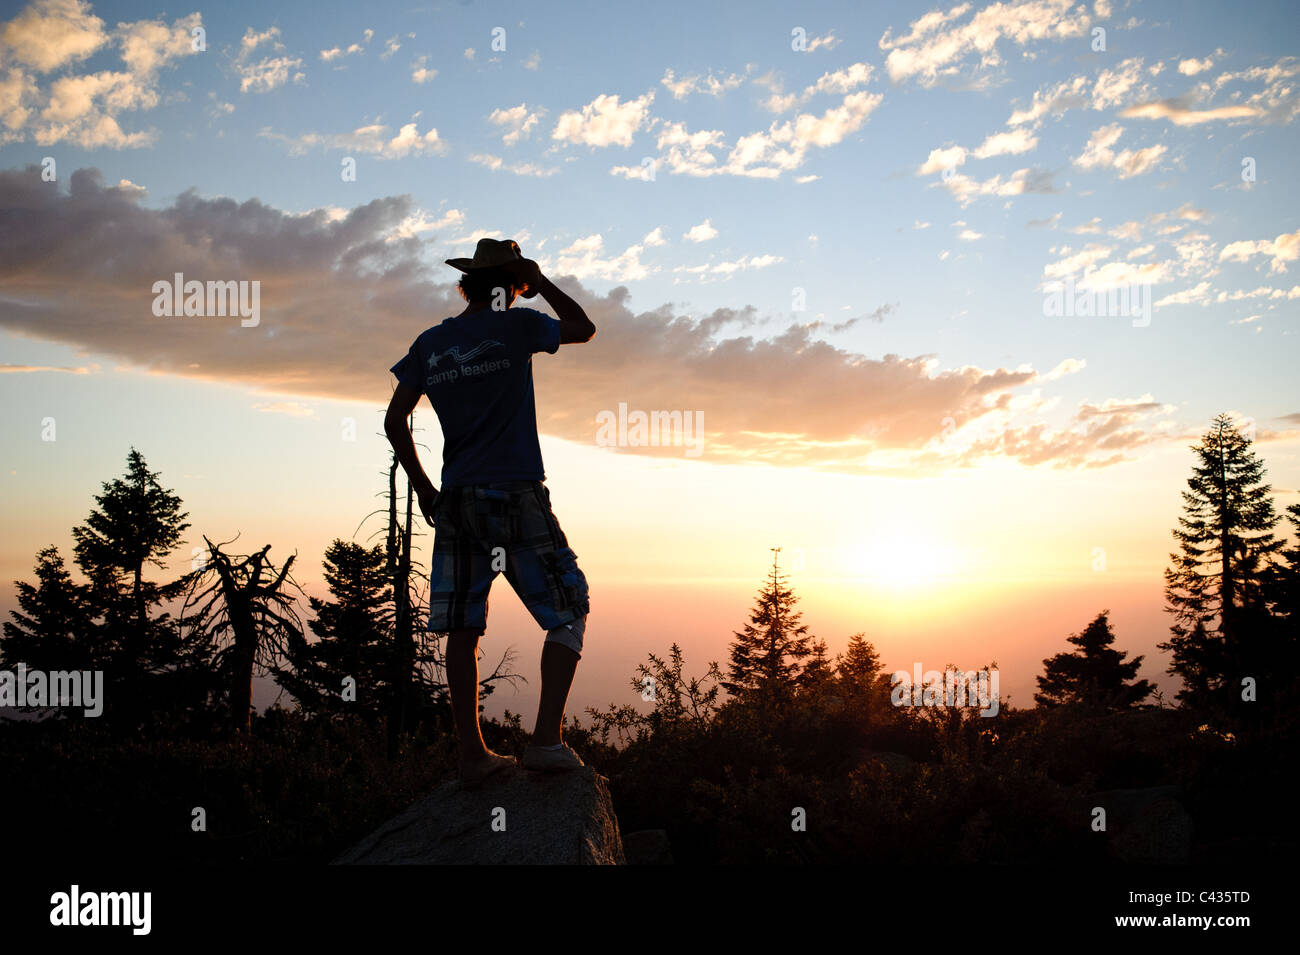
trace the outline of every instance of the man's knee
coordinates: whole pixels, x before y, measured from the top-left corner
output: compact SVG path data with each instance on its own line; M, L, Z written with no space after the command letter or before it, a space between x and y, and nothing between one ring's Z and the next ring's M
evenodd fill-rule
M587 616L583 615L571 622L554 627L547 632L546 642L555 642L567 647L580 656L582 652Z

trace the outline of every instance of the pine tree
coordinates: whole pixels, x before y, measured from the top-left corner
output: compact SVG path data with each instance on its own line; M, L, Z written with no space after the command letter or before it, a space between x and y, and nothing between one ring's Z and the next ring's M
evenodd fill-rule
M370 722L376 722L392 710L392 638L394 609L385 548L379 544L372 548L336 538L326 550L323 561L326 582L333 600L309 599L316 618L307 624L318 640L290 651L291 671L276 673L276 682L294 696L304 711L317 714L358 713ZM345 681L355 688L355 701L344 698Z
M104 492L96 497L97 506L82 525L73 529L75 560L89 581L89 596L96 634L93 639L106 665L106 714L137 721L153 710L179 711L204 704L195 694L200 684L190 678L207 664L203 642L187 638L168 612L153 615L153 609L180 596L193 578L190 572L164 585L145 579L146 563L165 570L163 560L177 545L189 525L179 497L159 485L157 472L150 472L142 455L133 447L128 456L126 477L102 484Z
M1171 639L1158 647L1174 654L1169 670L1185 680L1177 698L1192 706L1206 706L1214 699L1228 705L1240 691L1240 683L1259 648L1251 646L1251 635L1266 612L1266 587L1273 556L1284 544L1271 533L1279 521L1274 511L1270 486L1262 483L1265 467L1251 449L1249 439L1234 426L1229 415L1220 414L1194 450L1199 460L1183 494L1184 512L1173 534L1181 550L1170 555L1173 566L1165 569L1167 611L1175 616Z
M1079 650L1059 654L1044 660L1045 674L1036 678L1040 690L1033 695L1039 705L1050 706L1068 703L1082 703L1109 710L1127 708L1143 702L1154 690L1154 685L1145 679L1133 682L1144 656L1125 662L1126 653L1112 648L1115 637L1108 620L1109 610L1103 610L1082 632L1066 638Z
M848 706L870 722L878 716L889 693L889 685L883 673L879 654L862 632L851 635L845 653L837 658L836 673L837 679Z
M15 581L19 610L10 611L13 620L3 624L3 636L0 640L0 662L7 668L22 662L31 668L47 671L95 669L103 664L96 659L92 637L89 587L72 581L57 547L50 546L39 551L35 572L38 582L35 586L23 581Z
M731 645L730 680L723 685L735 697L754 695L765 705L777 705L790 701L802 670L802 661L813 653L808 626L800 623L801 614L793 608L798 599L792 590L784 585L787 578L779 570L779 548L773 548L774 555L772 569L742 632L734 632L736 639Z

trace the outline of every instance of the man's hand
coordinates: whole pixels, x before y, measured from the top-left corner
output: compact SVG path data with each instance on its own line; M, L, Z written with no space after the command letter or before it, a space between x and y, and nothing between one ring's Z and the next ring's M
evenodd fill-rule
M425 486L415 488L420 510L426 521L430 526L434 526L433 514L439 492L428 482Z
M521 289L521 297L533 299L539 293L541 284L544 280L540 268L534 260L525 258L509 263L508 268L510 273L518 282Z

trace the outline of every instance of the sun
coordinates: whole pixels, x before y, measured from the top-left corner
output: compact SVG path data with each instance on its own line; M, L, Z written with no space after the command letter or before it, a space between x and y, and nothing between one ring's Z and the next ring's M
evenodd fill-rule
M956 565L955 550L944 541L923 533L891 531L881 534L873 534L864 543L848 548L847 571L865 584L899 590L917 590L935 586L954 571Z

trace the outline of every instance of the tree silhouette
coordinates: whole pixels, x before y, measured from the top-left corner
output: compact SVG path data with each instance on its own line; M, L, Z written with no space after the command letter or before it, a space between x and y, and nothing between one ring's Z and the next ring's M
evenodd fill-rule
M92 639L90 594L87 586L73 582L56 547L51 546L39 551L35 572L39 584L15 581L19 609L9 611L13 620L3 623L3 635L0 639L0 664L9 669L21 662L30 668L45 671L93 670L103 667L103 661L98 659ZM74 709L59 709L58 714L67 715L81 713Z
M1144 656L1125 662L1126 653L1112 648L1115 637L1108 620L1109 610L1103 610L1082 632L1066 638L1079 649L1044 659L1045 673L1037 678L1039 689L1033 696L1038 705L1050 706L1071 703L1082 703L1107 710L1128 708L1146 700L1154 690L1154 685L1145 679L1133 682Z
M194 594L186 599L186 608L193 604L198 609L189 621L193 632L217 649L212 660L227 689L230 726L235 732L248 732L250 725L252 682L255 671L276 672L281 661L305 643L294 600L283 591L287 583L298 589L288 574L295 556L290 556L277 574L267 555L271 545L267 545L255 554L233 561L205 536L210 558L206 566L194 580ZM199 592L205 579L212 581Z
M179 498L158 484L158 474L148 470L144 457L133 447L128 456L126 477L102 484L103 493L95 497L98 507L74 531L76 562L89 581L90 606L96 622L93 642L105 666L109 690L106 694L106 711L126 719L139 719L152 708L180 708L201 704L205 695L194 676L206 664L204 642L187 638L167 612L152 616L151 609L179 597L190 584L192 572L164 585L150 581L143 576L146 563L165 570L162 559L174 549L189 526Z
M847 650L836 660L836 676L841 690L849 707L870 720L874 720L888 696L889 688L887 676L883 673L879 654L862 632L850 636Z
M336 538L325 551L323 562L325 580L333 600L308 599L316 618L307 624L317 639L316 643L295 645L290 651L291 671L276 673L277 682L292 694L306 713L330 715L354 711L373 724L390 711L392 670L390 642L393 618L392 595L383 547L366 548L356 543ZM355 699L344 698L345 679L355 687Z
M653 653L648 654L649 663L639 664L631 681L632 689L654 705L647 715L630 704L616 705L612 702L605 713L589 706L586 710L593 720L593 729L605 740L613 730L620 741L627 742L635 738L644 739L661 733L670 734L686 728L701 729L706 727L719 710L718 698L723 674L716 662L710 662L704 677L687 677L684 672L684 656L678 644L672 643L667 661Z
M728 692L737 697L755 696L763 705L780 705L789 702L803 670L802 661L813 653L808 627L800 622L802 614L792 608L798 599L792 590L784 585L786 578L779 570L779 548L772 548L774 555L772 569L751 613L750 619L741 632L733 632L736 639L731 645L730 679L723 683Z
M1165 570L1167 610L1175 616L1171 638L1158 646L1174 655L1168 672L1180 675L1185 683L1177 698L1193 706L1230 702L1245 674L1243 665L1250 652L1248 633L1267 612L1265 588L1272 557L1284 544L1271 533L1278 521L1268 485L1261 483L1265 468L1228 414L1219 414L1198 445L1191 447L1199 459L1183 493L1184 511L1173 533L1181 552L1169 554L1173 565Z

